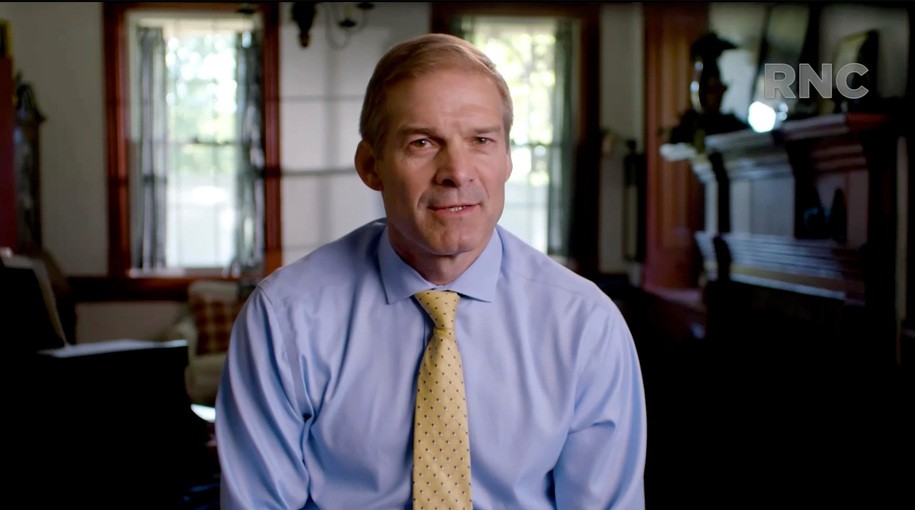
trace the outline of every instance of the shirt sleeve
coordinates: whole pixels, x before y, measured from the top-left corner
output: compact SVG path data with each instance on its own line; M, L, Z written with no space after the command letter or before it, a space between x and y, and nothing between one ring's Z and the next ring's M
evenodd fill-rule
M641 510L645 507L643 478L645 465L647 427L644 389L637 352L630 332L620 312L614 306L608 314L605 320L594 320L586 327L579 357L579 374L575 396L575 404L569 433L554 471L555 492L558 509L585 509Z
M304 461L303 446L313 412L306 398L297 358L277 321L276 311L262 289L258 288L250 297L240 312L234 326L216 402L216 441L221 470L221 508L225 510L248 509L291 509L304 507L309 497L310 476Z

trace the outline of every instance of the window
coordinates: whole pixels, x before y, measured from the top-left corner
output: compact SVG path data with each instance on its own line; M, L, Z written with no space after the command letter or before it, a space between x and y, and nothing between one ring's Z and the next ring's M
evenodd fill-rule
M272 3L247 4L213 3L105 3L105 51L108 136L109 212L109 278L123 281L108 288L130 289L115 298L166 298L183 293L188 282L197 277L219 275L227 277L265 274L279 266L278 93L278 6Z

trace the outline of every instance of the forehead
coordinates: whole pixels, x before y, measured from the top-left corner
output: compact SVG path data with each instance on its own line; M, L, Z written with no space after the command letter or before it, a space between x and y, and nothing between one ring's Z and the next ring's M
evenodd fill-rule
M490 76L477 72L448 68L434 71L400 81L390 86L385 103L385 110L390 115L401 116L435 117L445 114L469 113L476 112L481 115L487 112L502 116L503 102L498 88Z

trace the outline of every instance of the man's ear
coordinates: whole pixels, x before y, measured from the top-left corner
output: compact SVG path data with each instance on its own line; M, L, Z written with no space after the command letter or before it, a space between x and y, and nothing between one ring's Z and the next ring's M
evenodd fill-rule
M373 149L365 140L361 140L357 147L354 159L355 166L358 173L363 182L370 188L377 191L383 191L383 184L380 177L377 172L377 161Z

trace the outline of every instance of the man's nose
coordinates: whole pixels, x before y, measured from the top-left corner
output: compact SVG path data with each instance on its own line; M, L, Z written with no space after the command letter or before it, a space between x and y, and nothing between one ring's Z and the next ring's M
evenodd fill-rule
M437 158L436 183L445 186L462 187L473 180L473 171L472 157L468 149L464 147L451 145L447 147L439 153Z

